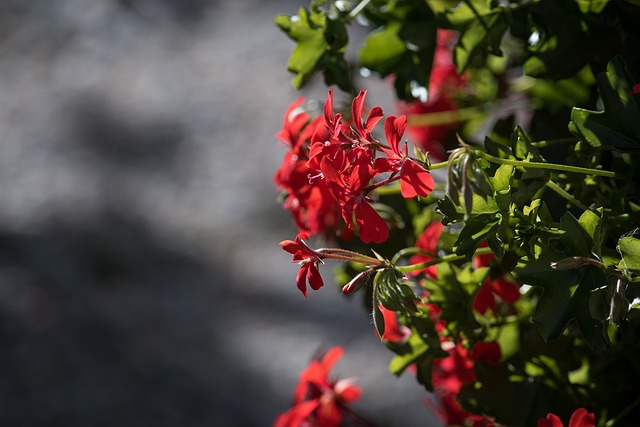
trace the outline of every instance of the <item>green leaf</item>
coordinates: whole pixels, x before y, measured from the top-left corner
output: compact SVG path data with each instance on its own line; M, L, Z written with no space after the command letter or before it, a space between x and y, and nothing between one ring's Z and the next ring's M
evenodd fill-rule
M500 45L503 36L509 25L508 20L508 16L501 7L493 13L482 17L478 17L469 23L463 31L454 52L454 59L459 73L465 71L475 57L482 52L485 56L489 53L498 56L502 56Z
M573 108L569 129L572 133L593 147L599 147L605 149L623 151L640 150L640 111L631 94L633 84L622 58L618 55L609 63L606 73L600 73L597 78L599 92L604 107L604 111L593 111L577 108Z
M398 33L402 25L398 22L392 22L385 27L370 33L360 51L360 64L365 67L377 72L383 77L392 73L406 50L406 45L400 38Z
M580 12L578 5L575 1L538 1L532 5L530 15L530 25L536 30L540 40L529 48L530 57L524 64L524 73L529 76L555 80L570 78L587 64L600 62L604 58L610 58L618 51L620 43L619 31L615 23L586 16Z
M329 19L325 14L316 11L310 12L302 6L296 16L279 15L275 17L274 21L276 25L297 43L290 56L287 66L289 71L296 74L292 81L295 88L299 89L317 72L324 72L326 85L336 85L347 92L350 88L348 68L344 55L348 40L346 28L342 22Z
M640 275L640 239L630 236L619 238L616 248L621 257L620 268L630 273L634 276Z
M499 218L492 218L485 215L469 218L465 223L454 246L456 254L461 255L466 255L468 260L471 259L476 249L483 240L490 238L495 238L499 225Z
M472 308L473 301L479 287L489 272L489 267L474 269L469 262L462 268L452 264L442 263L437 265L437 280L425 279L424 286L429 292L428 302L436 304L441 309L440 318L446 322L447 330L455 337L464 332L472 336L479 325Z
M433 367L433 363L436 358L448 357L448 353L442 350L439 336L436 330L434 321L429 318L429 314L424 308L418 313L407 317L407 324L410 328L412 333L406 343L387 343L388 347L397 354L391 361L389 367L390 371L398 376L402 374L407 367L411 365L415 365L418 382L424 385L427 390L433 391L433 385L431 381L431 374Z
M458 397L464 408L475 413L484 413L491 414L500 425L519 426L531 426L533 420L543 417L549 408L549 398L546 394L546 387L539 381L531 381L525 376L516 374L509 369L506 364L499 364L495 365L481 362L476 362L474 369L478 381L462 386ZM505 402L518 402L518 405L505 405Z
M583 335L592 348L604 348L610 344L602 321L591 315L590 306L592 293L608 283L603 271L596 267L589 265L571 269L559 270L552 268L552 263L573 256L590 257L594 249L594 238L598 238L597 233L600 227L595 213L584 213L579 222L568 212L561 218L560 228L566 232L556 238L550 238L548 246L537 244L537 259L523 259L514 272L520 281L525 284L542 288L543 292L537 304L535 313L532 319L539 327L542 337L547 341L558 339L571 319L575 320Z
M419 90L428 88L436 42L436 25L435 16L426 4L410 10L398 8L386 14L387 21L377 30L369 34L359 52L360 65L378 73L382 78L393 74L395 91L399 99L411 101L419 97Z
M597 14L601 12L606 6L610 0L575 0L579 7L581 12L584 14L591 13Z

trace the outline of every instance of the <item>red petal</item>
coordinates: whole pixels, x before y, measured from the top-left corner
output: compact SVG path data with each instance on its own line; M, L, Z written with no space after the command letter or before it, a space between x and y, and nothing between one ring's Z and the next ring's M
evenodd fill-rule
M344 353L344 349L339 346L335 346L326 352L322 359L322 363L328 372L342 356Z
M545 418L538 419L537 427L564 427L562 422L559 417L554 414L549 413Z
M399 147L401 139L406 127L406 116L403 115L397 118L393 116L389 116L385 121L385 134L388 142L393 151L399 156L401 156L400 149Z
M362 113L365 99L367 91L362 89L357 96L353 99L352 106L352 120L355 124L356 128L360 133L364 133L364 130L362 126Z
M313 290L318 290L324 285L323 280L314 262L310 262L308 265L308 272L307 276L310 285Z
M364 243L371 243L369 242L381 243L388 239L389 229L387 224L377 212L367 202L363 202L355 206L355 218L359 228L359 234L360 240Z
M416 196L427 197L434 188L435 184L434 180L430 173L414 162L410 160L405 160L401 169L401 177L400 182L402 195L406 198L412 198Z
M474 300L473 304L473 308L481 314L485 314L488 309L494 310L496 306L496 301L494 296L490 288L486 282L480 288Z
M375 106L369 113L367 119L365 123L364 132L366 134L372 132L378 122L383 116L383 111L380 106Z
M297 274L296 280L296 284L298 288L303 294L306 298L307 296L307 289L306 282L307 278L308 266L310 264L303 264Z
M324 117L327 124L328 125L332 123L333 123L333 88L329 88L327 98L324 104Z
M585 408L578 408L572 415L569 422L569 427L596 427L595 414L593 413L588 413Z

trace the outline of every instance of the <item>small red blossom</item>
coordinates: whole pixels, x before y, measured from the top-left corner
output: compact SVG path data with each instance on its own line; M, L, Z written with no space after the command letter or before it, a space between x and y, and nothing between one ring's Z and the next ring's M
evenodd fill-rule
M299 154L305 140L309 139L315 127L313 126L308 126L310 119L309 114L302 110L301 106L304 102L304 98L300 96L297 100L290 104L285 113L282 129L275 134L278 138L290 147L295 154Z
M277 188L283 191L285 195L283 205L290 212L295 224L300 232L314 235L324 233L335 232L340 216L340 212L337 204L330 193L324 181L320 180L310 180L309 176L314 172L307 166L310 139L322 122L322 117L311 120L309 115L300 108L305 99L301 97L292 103L286 111L282 129L275 135L289 147L281 165L274 174L274 182Z
M292 262L302 264L297 275L296 282L297 286L306 298L307 295L307 281L313 290L318 290L324 285L323 280L318 269L318 265L323 263L321 255L317 252L307 246L303 239L308 239L307 235L303 233L299 233L295 239L295 241L287 240L280 242L280 246L286 251L292 254Z
M573 413L569 421L568 427L596 427L595 415L594 413L590 413L584 408L578 408ZM538 420L537 427L564 427L564 425L557 415L549 413L546 417Z
M434 221L429 224L416 240L415 247L423 250L424 252L412 256L409 260L410 264L415 264L432 261L436 257L437 247L437 243L444 227L440 221ZM430 277L435 278L437 277L436 265L432 265L423 270L415 271L411 274L416 275L423 273Z
M634 85L631 91L631 94L640 94L640 83Z
M491 277L491 271L490 275L485 279L474 300L473 304L473 308L481 314L485 314L488 310L495 311L499 299L507 303L515 303L520 297L519 288L515 282L503 276L497 277ZM474 263L476 267L483 267L490 266L494 259L494 254L487 254L474 257ZM486 247L487 243L483 243L480 247Z
M473 367L475 361L486 361L492 363L500 359L500 348L498 344L493 342L481 343L476 343L471 351L459 344L454 345L450 342L444 342L452 347L448 348L449 357L435 359L432 374L432 380L439 405L428 402L429 405L446 425L461 425L477 427L489 427L495 425L494 421L482 415L470 413L462 408L456 397L462 386L477 380Z
M453 31L438 29L437 41L429 83L428 99L424 102L420 101L399 104L400 113L409 115L434 113L448 111L453 111L459 107L454 98L454 94L459 91L466 79L459 75L453 60L453 47L456 35ZM421 126L417 125L409 126L407 131L411 140L421 148L429 153L430 158L440 161L446 159L446 151L443 145L458 123L447 123L440 125Z
M407 326L401 324L398 320L396 312L386 308L381 304L379 304L379 308L383 315L384 321L384 334L380 339L384 341L396 343L402 343L407 341L412 332Z
M488 342L480 341L472 345L472 349L469 355L470 359L477 361L482 361L493 364L496 364L500 362L502 356L500 346L497 342L493 341Z
M333 381L329 379L329 372L345 351L340 347L332 347L321 359L312 361L300 374L300 380L294 393L294 399L292 408L277 417L274 423L274 427L338 427L342 425L344 413L349 411L346 405L358 399L362 391L349 379L344 379Z
M434 187L435 183L433 178L429 172L409 157L407 143L400 149L400 143L406 127L406 116L401 116L397 118L393 116L389 116L385 121L385 134L391 149L382 149L387 157L377 159L375 163L376 168L381 172L392 172L400 174L401 194L406 198L412 198L418 196L423 197L427 197Z

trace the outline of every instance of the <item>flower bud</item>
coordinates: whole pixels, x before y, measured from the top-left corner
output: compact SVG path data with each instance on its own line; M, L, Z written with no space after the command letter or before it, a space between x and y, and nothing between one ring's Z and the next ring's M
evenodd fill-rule
M552 262L550 265L551 268L555 270L568 270L580 267L588 263L589 263L588 258L578 256L566 258L557 262Z
M372 269L368 269L359 273L350 280L347 284L343 286L342 291L343 294L350 294L358 290L364 286L367 282L369 277L374 270Z

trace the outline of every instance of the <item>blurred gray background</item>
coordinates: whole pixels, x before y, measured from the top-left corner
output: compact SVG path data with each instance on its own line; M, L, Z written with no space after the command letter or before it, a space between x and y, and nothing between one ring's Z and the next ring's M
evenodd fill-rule
M423 401L425 394L410 375L397 379L386 369L392 354L379 342L359 299L347 300L330 284L305 299L295 287L296 267L277 242L296 236L287 213L277 204L271 177L285 152L274 137L287 105L300 95L323 100L327 91L320 81L302 93L294 91L285 65L293 44L272 22L277 13L295 14L301 1L161 0L1 0L0 5L0 426L267 426L288 407L299 372L317 350L341 344L347 352L334 371L337 376L355 377L364 390L356 409L382 426L436 426ZM385 105L391 95L380 82L371 82L369 101ZM331 278L331 266L326 266L323 276Z

